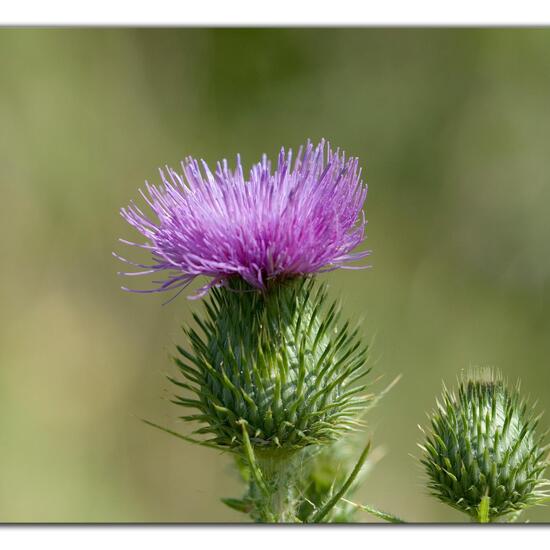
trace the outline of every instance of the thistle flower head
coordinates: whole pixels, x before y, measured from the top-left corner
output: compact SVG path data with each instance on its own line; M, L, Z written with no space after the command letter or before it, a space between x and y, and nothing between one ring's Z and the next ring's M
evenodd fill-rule
M535 432L538 422L525 401L521 400L518 386L512 390L508 389L498 374L491 371L482 371L460 382L457 394L445 390L442 401L431 417L431 431L422 447L424 456L422 460L430 480L429 485L431 492L441 500L475 518L479 516L483 499L487 504L487 519L492 520L538 503L545 494L541 489L547 483L542 477L547 464L546 457L547 449Z
M206 163L189 157L182 164L182 174L168 168L160 173L162 185L158 187L146 183L146 192L140 192L154 215L145 214L135 203L121 210L122 217L147 239L145 243L122 242L146 249L153 256L151 265L138 264L119 258L141 269L124 275L163 274L156 287L145 292L170 291L187 285L197 276L207 276L211 281L199 291L199 295L233 277L239 277L257 289L265 289L273 279L282 279L345 267L351 262L365 258L370 252L351 252L363 241L366 222L361 214L368 187L362 184L357 158L348 158L338 149L334 151L322 140L317 146L307 143L293 159L292 151L281 150L275 170L265 154L246 176L238 156L234 171L230 169L227 161L219 162L213 174Z

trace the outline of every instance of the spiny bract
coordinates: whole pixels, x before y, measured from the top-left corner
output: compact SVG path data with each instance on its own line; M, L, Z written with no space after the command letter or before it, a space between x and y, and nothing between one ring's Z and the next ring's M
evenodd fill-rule
M537 437L535 431L538 421L528 409L527 403L519 398L519 385L511 392L497 374L480 373L467 380L460 381L457 395L444 389L443 399L431 419L432 432L421 447L425 453L422 461L430 478L429 487L431 492L441 500L473 517L478 516L481 499L485 496L489 497L489 520L519 511L540 501L546 494L541 490L547 483L542 477L547 464L545 457L547 450L542 444L543 437Z
M363 412L371 397L363 393L367 386L355 383L368 372L365 366L367 347L358 342L357 331L350 331L347 323L338 326L338 309L336 305L325 308L325 288L310 279L294 279L280 282L262 293L237 278L227 286L213 289L204 304L206 315L204 319L194 315L202 334L193 328L186 329L193 352L179 347L182 358L175 359L186 382L171 380L195 394L195 398L177 397L174 403L197 409L198 413L182 417L206 424L195 432L214 436L208 441L223 448L242 446L242 424L246 426L252 444L257 451L292 450L333 440L358 424L357 416Z

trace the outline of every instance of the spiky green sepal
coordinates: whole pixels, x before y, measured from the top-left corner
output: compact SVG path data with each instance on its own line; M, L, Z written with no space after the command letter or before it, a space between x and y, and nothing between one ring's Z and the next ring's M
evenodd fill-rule
M178 347L181 357L175 359L185 381L171 380L188 391L187 395L176 397L174 403L196 409L195 413L181 418L197 421L203 425L195 433L212 435L208 442L223 448L243 448L242 425L246 428L249 439L255 451L289 453L309 445L332 441L356 426L358 417L372 398L365 394L366 386L357 382L368 372L365 367L367 348L359 343L356 330L350 331L347 323L339 323L339 310L335 303L326 308L326 287L310 279L295 279L276 283L265 292L257 291L240 280L234 280L224 287L212 289L209 297L204 303L205 317L194 316L199 329L185 328L191 351Z
M543 445L543 438L536 435L538 418L534 417L526 401L520 398L519 385L510 391L499 376L492 372L484 371L460 382L457 394L444 390L442 401L431 416L431 431L422 447L424 453L423 462L429 477L429 487L432 493L442 501L467 514L477 521L490 521L520 511L541 501L546 495L542 489L547 484L542 475L547 466L546 455L547 447Z

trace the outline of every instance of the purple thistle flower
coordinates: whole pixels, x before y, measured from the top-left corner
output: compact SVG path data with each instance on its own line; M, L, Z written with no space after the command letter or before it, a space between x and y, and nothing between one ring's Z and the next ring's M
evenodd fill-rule
M368 187L363 184L357 158L347 158L338 148L335 152L323 140L315 147L309 142L300 149L293 163L292 152L281 149L276 170L272 171L270 162L264 154L260 163L253 166L246 180L238 155L235 171L231 171L226 160L218 163L215 173L211 172L206 163L189 157L182 163L183 175L168 167L160 173L163 185L158 187L146 183L146 193L139 191L157 219L153 220L134 203L121 210L121 216L147 239L146 243L121 242L148 250L154 259L152 265L135 264L115 254L120 259L143 270L123 275L143 275L166 271L164 280L155 282L158 286L153 289L133 292L156 292L173 290L187 285L200 275L210 277L211 281L199 291L196 297L204 295L212 286L221 284L236 275L259 289L265 289L270 280L311 274L341 268L356 269L369 266L348 266L349 262L365 258L371 251L351 252L364 239L366 222L362 210Z

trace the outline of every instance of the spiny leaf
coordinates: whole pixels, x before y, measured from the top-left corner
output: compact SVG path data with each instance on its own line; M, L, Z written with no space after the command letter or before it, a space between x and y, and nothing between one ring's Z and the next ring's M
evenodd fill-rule
M358 504L343 498L342 500L358 509L366 512L372 515L390 523L397 524L403 524L407 522L394 515L386 512L381 511L371 506L363 504Z
M321 509L317 511L312 520L313 523L318 523L322 521L330 511L346 493L358 475L368 456L370 450L371 442L369 441L360 456L353 470L341 487L325 505Z
M239 512L246 513L246 514L250 513L253 508L253 503L247 500L238 499L230 498L222 498L221 501L230 508Z
M154 423L145 419L141 419L144 423L156 428L169 434L191 443L202 446L215 449L219 451L228 452L235 452L233 449L220 447L219 445L213 444L207 441L203 441L192 438L179 433Z

